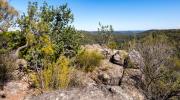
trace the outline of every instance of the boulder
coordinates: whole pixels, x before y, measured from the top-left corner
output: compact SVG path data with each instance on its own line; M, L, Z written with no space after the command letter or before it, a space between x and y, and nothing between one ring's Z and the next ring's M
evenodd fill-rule
M94 75L95 79L94 77L95 80L97 76L98 80L97 81L104 84L109 85L118 86L120 81L121 81L122 76L124 68L123 70L123 66L120 66L116 64L113 64L107 60L103 60L99 69L93 73L91 74ZM103 69L107 68L106 69L106 70Z
M76 88L69 90L60 90L48 93L40 94L42 95L36 96L26 97L25 100L143 100L145 99L141 97L141 94L135 91L129 91L118 86L102 86L101 88L96 86L87 86L89 87L81 88ZM106 90L102 90L103 87Z
M111 62L115 64L123 66L124 64L124 60L127 58L128 54L125 50L118 50L111 56L110 61Z
M128 57L130 61L131 62L128 62L132 64L134 68L140 68L144 67L143 57L141 55L138 51L134 50L133 50L129 52Z
M27 93L29 90L29 84L27 82L21 81L10 81L9 83L8 81L4 87L4 90L0 92L4 93L0 95L2 96L0 97L4 97L3 98L3 100L24 100L24 98L27 94ZM1 100L2 98L0 98Z

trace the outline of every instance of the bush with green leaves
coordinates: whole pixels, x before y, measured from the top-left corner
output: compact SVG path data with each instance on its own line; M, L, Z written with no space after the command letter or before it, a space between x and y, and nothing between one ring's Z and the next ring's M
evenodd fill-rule
M4 32L0 33L0 40L3 42L0 42L0 52L1 54L9 52L16 49L24 43L25 39L19 31L15 31L13 32Z
M86 72L90 72L94 70L95 68L99 66L102 59L103 59L103 55L102 55L98 52L96 51L84 50L82 51L77 55L76 60L77 66L86 71Z
M69 24L73 22L73 15L70 10L67 6L67 4L56 7L50 6L46 3L45 3L40 7L39 7L37 2L33 2L33 3L30 2L28 6L27 14L22 15L17 21L21 30L21 32L25 38L26 42L27 44L28 42L28 47L21 52L21 55L26 59L34 66L37 61L38 65L38 66L42 66L42 60L46 58L47 57L49 57L49 60L54 61L56 61L59 57L62 54L66 56L71 57L75 56L80 47L80 44L81 34L73 27Z
M27 12L28 13L23 15L17 21L21 30L21 32L25 38L25 43L29 45L21 51L21 56L26 59L29 63L29 67L30 67L35 70L31 73L32 79L36 87L43 89L50 89L67 88L69 79L68 74L70 70L69 67L69 63L70 61L66 57L70 58L75 56L80 48L80 44L81 34L73 27L69 25L73 22L73 15L67 5L67 4L56 7L50 6L46 3L45 3L40 7L39 7L37 2L30 2L28 6ZM65 56L60 56L60 55L64 55Z
M33 68L36 72L29 73L32 75L30 75L34 83L35 87L43 89L51 89L66 88L68 85L68 81L69 79L68 74L70 70L69 67L69 63L70 61L65 57L59 55L64 55L72 57L76 54L80 47L79 42L81 38L81 36L76 30L76 29L68 25L73 21L73 16L70 9L68 8L66 4L55 8L52 6L48 6L48 4L44 3L42 7L38 7L37 1L32 3L30 3L29 2L27 15L23 14L19 20L18 18L18 23L20 27L24 37L25 37L26 43L28 43L28 47L24 49L21 53L22 56L29 61L30 65L28 66L33 66Z

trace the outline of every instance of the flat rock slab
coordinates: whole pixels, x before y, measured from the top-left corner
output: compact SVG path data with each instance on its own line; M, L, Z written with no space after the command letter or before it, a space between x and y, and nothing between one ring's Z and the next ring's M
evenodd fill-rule
M8 82L4 87L4 90L0 92L4 93L3 94L1 94L5 96L2 98L0 98L0 100L2 99L3 100L24 100L24 98L27 94L28 88L29 85L25 82L21 81L10 81L12 82Z

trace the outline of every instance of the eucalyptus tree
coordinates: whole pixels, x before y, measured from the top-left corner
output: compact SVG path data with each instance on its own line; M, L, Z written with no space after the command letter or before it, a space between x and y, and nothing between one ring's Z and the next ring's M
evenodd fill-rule
M51 66L47 66L50 65L55 66L56 62L58 62L58 59L63 55L67 56L70 58L76 55L80 47L80 44L81 34L78 32L76 30L71 24L73 21L73 15L70 9L66 4L55 7L53 6L49 6L45 1L42 6L39 7L37 2L29 2L27 12L27 14L23 14L17 21L21 30L21 34L25 37L26 43L23 43L27 46L26 47L21 53L25 59L29 61L29 66L34 69L36 70L39 83L41 89L45 88L46 79L48 78L43 75L43 74L46 70L50 71ZM51 74L56 76L50 76L50 78L56 82L54 78L57 76L53 74ZM56 71L52 73L55 73L60 70L54 70ZM57 67L60 68L60 66Z
M18 21L19 27L20 27L22 32L26 38L27 42L29 42L29 45L30 47L37 46L39 52L41 51L40 48L47 47L49 47L49 51L52 51L53 59L56 60L62 54L63 54L70 57L75 55L80 47L79 42L81 38L81 36L79 32L77 32L75 28L70 25L73 21L73 15L70 9L71 8L68 8L67 4L61 5L57 7L51 6L50 6L45 2L44 1L43 6L39 7L37 2L32 2L34 3L29 2L27 13L27 15L25 14L24 13ZM44 43L43 39L39 39L42 38L47 38L45 39L47 43L46 42L44 46L43 42ZM48 44L51 46L47 46L47 44Z

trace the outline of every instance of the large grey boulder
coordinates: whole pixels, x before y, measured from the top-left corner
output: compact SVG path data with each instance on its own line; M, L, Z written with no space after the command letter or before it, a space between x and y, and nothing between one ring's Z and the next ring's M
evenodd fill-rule
M139 68L143 68L144 67L144 63L143 58L139 52L135 50L131 50L133 51L130 51L128 55L130 62L128 63L130 63L134 66L132 67Z
M96 76L93 76L98 78L97 82L98 81L99 82L107 85L118 86L121 80L124 68L123 70L123 66L118 66L120 65L114 64L112 63L107 60L103 60L101 63L101 65L99 69L92 74ZM106 69L106 70L103 69L107 68Z

